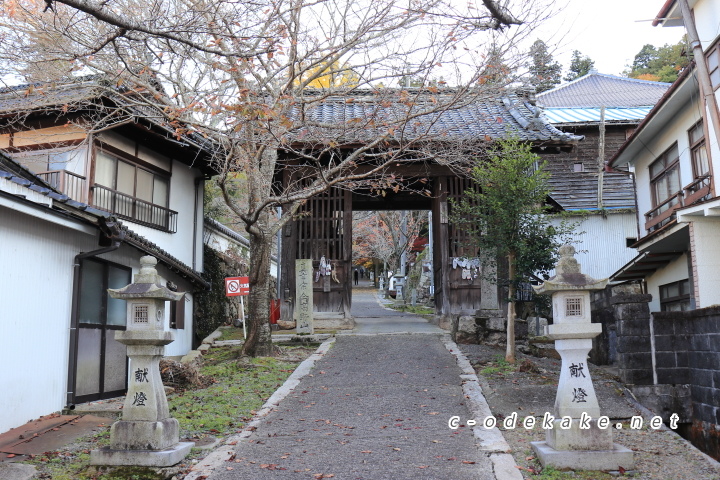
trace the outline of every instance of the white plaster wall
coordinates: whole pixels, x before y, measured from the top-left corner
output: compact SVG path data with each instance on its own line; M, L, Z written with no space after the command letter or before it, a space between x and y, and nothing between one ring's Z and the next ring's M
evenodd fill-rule
M638 219L641 230L641 237L648 233L645 229L645 214L653 208L651 191L649 166L674 143L677 142L680 159L680 186L684 187L694 181L690 155L688 131L700 118L699 95L689 103L672 119L672 123L666 124L663 129L650 138L644 138L645 146L640 155L633 159L633 167L636 177L638 208Z
M3 410L0 420L0 433L21 425L32 419L60 410L65 405L68 362L70 320L74 256L82 250L87 251L98 248L95 237L0 207L0 267L3 277L0 293L3 307L0 311L0 336L2 343L0 350L0 364L4 365L1 377L3 387L0 391L0 404Z
M581 265L582 272L598 279L606 278L630 261L637 255L637 250L626 247L626 238L637 238L637 229L635 215L632 211L625 213L609 213L604 217L600 215L593 215L570 217L570 222L578 222L573 239L578 242L573 244L577 252L576 258ZM556 220L552 223L558 224L560 222Z
M699 38L701 42L703 49L707 49L717 37L720 32L717 25L720 24L720 3L716 0L701 0L696 2L694 6L691 7L694 12L694 16Z
M646 278L648 293L652 295L652 299L649 303L650 312L660 311L660 303L659 286L678 281L688 279L689 277L687 255L683 254L675 260L671 262L665 267L657 271Z
M696 281L698 297L696 301L696 308L703 308L720 304L720 241L720 223L712 217L699 219L693 222L691 231L692 241L695 247L693 260L697 273Z

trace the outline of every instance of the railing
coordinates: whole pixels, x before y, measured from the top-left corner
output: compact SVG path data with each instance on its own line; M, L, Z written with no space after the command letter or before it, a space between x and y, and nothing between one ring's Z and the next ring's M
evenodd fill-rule
M658 229L670 222L675 216L676 209L692 205L707 198L710 194L710 175L705 175L695 180L691 183L656 207L645 214L645 230L649 233Z
M52 171L41 172L36 175L57 190L74 200L80 202L87 203L87 194L85 182L85 177L66 170L54 170Z
M128 219L136 223L167 231L173 233L177 232L177 212L165 208L99 185L93 185L93 198L92 205L97 208L113 213L122 218Z

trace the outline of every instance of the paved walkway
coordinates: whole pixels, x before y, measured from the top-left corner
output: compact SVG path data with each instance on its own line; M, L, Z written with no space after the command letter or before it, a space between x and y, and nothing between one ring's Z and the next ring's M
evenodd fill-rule
M446 347L447 337L423 318L387 310L379 306L371 290L357 293L353 300L353 312L358 322L357 335L339 335L334 343L292 390L257 426L255 430L224 451L216 452L225 460L212 462L212 468L201 473L209 480L252 479L309 479L332 478L336 480L364 479L381 480L457 479L496 480L487 448L483 449L470 428L449 429L449 417L473 418L461 377L471 367L460 368L455 357ZM390 333L394 335L366 335L366 333Z
M429 323L429 321L419 316L400 312L380 305L377 298L377 290L368 287L360 288L356 287L353 291L352 306L351 312L356 322L356 326L352 333L362 334L409 333L434 333L441 334L446 332L438 327Z

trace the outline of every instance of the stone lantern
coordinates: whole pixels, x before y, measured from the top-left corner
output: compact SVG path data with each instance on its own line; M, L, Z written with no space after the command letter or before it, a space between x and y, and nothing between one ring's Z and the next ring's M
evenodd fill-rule
M555 342L555 347L561 357L561 370L552 421L545 422L546 438L545 442L532 442L532 446L542 464L562 468L593 470L616 470L620 467L632 470L634 463L632 451L613 442L609 418L600 416L600 410L587 363L588 354L592 347L592 339L602 332L602 325L591 321L590 291L603 289L607 285L608 279L596 280L581 272L579 262L574 258L575 250L572 246L566 245L559 249L560 258L556 267L556 276L534 288L537 294L552 294L553 324L547 327L547 336Z
M172 332L164 330L164 310L166 301L179 301L185 294L173 292L163 285L155 267L157 260L151 256L145 256L140 259L141 269L134 277L134 282L120 289L107 289L111 297L127 301L127 330L116 332L116 340L127 346L127 354L130 360L130 374L128 391L123 407L122 418L111 426L110 446L91 451L91 465L132 465L158 467L171 466L185 458L194 444L190 442L179 443L179 422L170 416L167 401L159 370L159 362L164 353L164 347L175 339Z

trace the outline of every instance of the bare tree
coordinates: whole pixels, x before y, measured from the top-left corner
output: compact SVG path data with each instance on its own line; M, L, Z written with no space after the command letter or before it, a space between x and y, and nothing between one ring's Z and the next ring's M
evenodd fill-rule
M518 46L548 14L552 0L484 0L466 3L441 0L256 0L252 1L122 0L8 0L0 8L0 75L13 74L34 82L69 79L80 74L103 74L112 90L116 81L128 86L126 100L174 128L178 138L188 134L200 135L212 144L220 186L228 206L241 218L251 239L250 326L243 353L262 356L272 352L268 321L271 246L277 231L292 218L307 199L332 187L355 188L375 182L394 183L384 175L390 165L409 159L451 161L452 156L441 151L440 145L450 145L452 136L439 120L445 113L502 90L515 79L510 75L488 82L483 74L488 59L503 58L508 69L525 63ZM444 78L451 90L397 88L397 79L406 75L425 80ZM239 181L245 181L247 204L237 203L232 193ZM317 81L322 78L351 78L353 82ZM273 210L282 205L282 217L276 218Z

